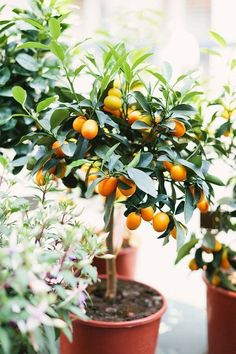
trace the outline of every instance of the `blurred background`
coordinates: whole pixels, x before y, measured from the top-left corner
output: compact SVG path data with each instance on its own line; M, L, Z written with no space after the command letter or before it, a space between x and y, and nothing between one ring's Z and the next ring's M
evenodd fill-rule
M230 73L225 65L235 48L235 22L236 4L235 0L115 0L74 0L73 23L73 38L78 41L91 36L93 42L110 40L115 43L124 40L129 48L146 47L154 53L153 62L159 66L165 60L173 66L175 75L198 68L202 81L211 78L210 84L214 91L229 79ZM162 324L158 354L206 354L206 346L205 288L199 272L190 273L187 266L188 259L173 267L176 253L176 244L174 239L167 246L163 247L160 241L155 238L150 225L144 225L135 233L136 243L140 244L139 251L136 278L158 288L167 297L169 305L167 313ZM209 35L209 29L221 34L229 44L225 52L223 59L216 55L209 55L210 51L216 50L216 45ZM88 208L88 201L80 200L81 208L88 210L84 219L87 223L92 219L94 224L95 216L99 226L101 222L101 206L98 201ZM0 0L0 4L6 2L8 6L6 10L10 13L10 9L17 6L27 6L27 0ZM190 231L199 231L199 214L196 210L190 225ZM226 168L223 173L223 178L229 174ZM216 171L222 169L220 165L215 167ZM30 193L29 189L26 193Z

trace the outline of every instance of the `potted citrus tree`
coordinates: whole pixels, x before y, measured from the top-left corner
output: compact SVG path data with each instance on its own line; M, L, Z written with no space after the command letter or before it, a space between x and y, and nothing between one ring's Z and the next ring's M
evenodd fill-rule
M197 123L192 116L195 108L188 102L197 93L194 78L191 85L185 85L186 74L173 80L171 67L166 63L163 73L149 65L148 59L152 54L138 50L128 52L123 43L104 46L100 53L87 54L79 67L69 73L65 65L66 52L60 42L60 19L49 31L49 46L60 61L65 70L69 84L69 88L63 88L63 93L67 98L61 96L56 107L44 106L44 112L28 112L26 102L27 92L19 86L13 88L13 95L26 111L28 115L40 125L42 131L36 131L33 138L34 143L37 148L37 161L32 172L38 185L46 187L48 179L62 178L71 173L75 174L84 163L91 164L85 177L94 176L86 192L87 199L96 191L105 198L104 224L107 235L106 242L108 254L106 276L91 292L92 304L86 308L90 321L74 320L73 325L73 342L71 343L62 336L61 343L61 353L95 354L99 351L105 354L122 352L132 354L144 353L153 354L155 350L160 319L166 308L166 300L159 292L143 284L116 277L113 236L114 224L114 205L119 202L117 193L123 197L121 201L125 208L126 225L129 230L135 230L143 223L151 223L154 235L166 244L171 236L176 238L178 249L185 243L186 225L196 207L206 213L213 192L211 183L216 181L208 172L210 165L205 159L204 152L201 144L191 132L191 126ZM88 94L77 93L72 79L84 70L94 78ZM178 219L183 212L185 217L184 223ZM96 171L91 170L96 162L99 167Z
M235 145L236 128L235 123L236 94L233 79L233 71L235 67L235 59L230 57L229 64L229 81L223 86L219 96L214 99L204 98L206 108L203 110L199 110L198 118L202 123L203 128L201 132L198 136L207 147L212 163L221 158L221 165L228 169L230 178L225 183L227 188L221 190L226 194L230 192L230 197L224 197L218 200L215 207L205 214L201 214L201 225L203 237L200 237L200 242L194 235L191 239L179 252L179 259L193 247L194 251L194 258L190 261L189 266L191 270L203 269L207 290L208 341L209 354L219 354L223 352L229 354L234 353L236 346L235 335L236 324L235 320L236 316L235 310L236 306L236 289L235 274L236 264L235 260L236 254L234 246L235 239L234 234L236 230L235 220L236 214L236 206L235 191L236 187L235 170L235 158L236 154ZM223 55L228 43L217 33L211 32L212 36L222 48L210 54ZM224 242L219 241L224 234ZM223 168L221 175L223 177ZM205 122L203 120L208 117Z

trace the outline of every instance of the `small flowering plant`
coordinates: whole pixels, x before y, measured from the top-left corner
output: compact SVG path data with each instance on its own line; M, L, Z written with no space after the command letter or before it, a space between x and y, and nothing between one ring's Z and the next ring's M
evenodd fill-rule
M0 223L0 352L6 354L39 353L57 353L56 342L61 330L71 339L71 313L78 317L85 318L86 287L97 280L97 270L91 265L94 256L104 253L104 240L96 236L79 222L78 214L72 201L65 199L58 202L50 201L39 202L35 210L30 210L30 203L25 199L21 199L14 196L9 196L9 191L5 192L1 190Z

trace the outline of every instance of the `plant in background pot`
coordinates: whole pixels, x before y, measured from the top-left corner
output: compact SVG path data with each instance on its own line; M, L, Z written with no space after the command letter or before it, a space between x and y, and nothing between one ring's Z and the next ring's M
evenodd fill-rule
M7 190L7 178L0 188L1 205L0 210L0 344L0 352L4 354L33 354L37 353L46 354L57 354L57 339L61 331L70 339L72 326L70 314L73 313L75 317L86 318L84 307L87 296L86 290L89 285L96 281L97 274L96 269L91 264L95 255L104 252L103 242L89 230L84 227L79 221L76 209L71 200L65 200L60 202L44 201L39 200L37 208L30 212L28 201L11 195L11 188Z
M63 335L61 339L61 353L102 354L118 353L133 354L153 354L155 350L160 320L166 306L165 298L157 291L143 284L121 278L117 280L115 258L108 255L114 255L114 205L121 202L125 207L126 224L129 230L135 230L144 222L152 224L154 234L166 244L171 237L176 238L178 249L185 243L186 226L177 217L184 212L186 223L190 219L196 206L203 212L207 211L213 192L211 182L217 181L208 172L210 165L204 158L204 152L201 144L192 133L192 125L197 124L192 115L194 108L188 102L199 92L194 91L195 80L184 74L176 80L172 79L172 71L170 66L165 64L163 75L147 61L151 54L141 50L126 51L125 44L121 43L114 46L108 44L94 54L87 53L82 59L81 65L74 71L65 70L70 88L63 88L63 93L67 92L67 98L59 93L59 100L56 108L50 110L45 106L45 111L29 114L25 105L27 92L19 86L13 89L14 98L23 105L31 118L43 123L40 131L34 133L33 142L38 148L37 162L33 170L37 184L45 188L50 180L71 174L76 175L83 164L89 163L86 179L93 176L86 193L88 198L96 191L105 198L105 210L104 217L105 229L108 234L106 241L108 253L106 277L89 292L93 302L87 306L88 321L80 320L73 321L73 340L71 344ZM58 48L53 51L65 69L65 60L66 53L60 42L60 17L49 32L49 47ZM78 76L82 69L94 78L88 94L76 93L72 79ZM24 136L23 141L27 142L28 137ZM42 141L42 135L47 138Z
M236 94L235 85L233 81L233 72L235 69L235 59L230 57L229 64L229 80L223 87L219 96L215 99L209 99L205 96L206 109L200 112L201 113L198 117L203 123L203 129L200 137L207 148L213 164L220 158L222 171L219 176L223 175L224 170L228 171L229 179L226 183L225 194L230 196L219 199L214 209L201 216L201 225L203 237L200 237L200 242L194 235L191 239L179 252L180 258L186 254L193 248L194 250L194 258L190 261L189 266L191 270L204 269L204 278L207 288L208 343L209 350L209 354L234 354L236 350L236 341L235 337L236 325L236 250L235 246L236 216L236 178L235 173L236 163L236 127L235 123L236 109ZM222 54L223 55L227 43L218 33L210 32L213 37L223 49ZM220 56L220 50L217 49L216 54Z
M4 15L4 10L5 6L1 6L0 13L1 17L0 28L1 33L0 40L0 103L1 107L0 120L0 147L9 149L14 147L16 163L14 167L17 173L25 164L24 160L19 158L27 153L26 148L30 150L31 144L26 145L20 142L20 138L24 135L34 131L36 122L30 118L25 116L25 112L19 106L12 96L12 87L18 84L28 91L27 104L29 111L35 104L41 101L48 102L53 102L58 79L60 76L57 57L53 56L47 46L47 35L45 35L45 26L47 26L62 14L63 2L54 1L47 4L47 1L31 0L27 9L14 8L12 12L12 19ZM62 32L68 27L68 24L63 24ZM38 106L38 110L43 109L42 104ZM67 11L69 11L69 7L67 3Z

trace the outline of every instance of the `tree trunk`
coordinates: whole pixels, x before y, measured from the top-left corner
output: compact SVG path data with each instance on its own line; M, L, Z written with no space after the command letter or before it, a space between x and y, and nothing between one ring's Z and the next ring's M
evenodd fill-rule
M106 294L106 298L110 300L114 300L116 298L117 290L117 284L116 263L116 259L114 256L114 258L106 260L107 279ZM113 237L114 221L114 208L112 205L112 209L109 223L106 230L108 233L107 240L106 238L107 252L110 254L114 255Z

